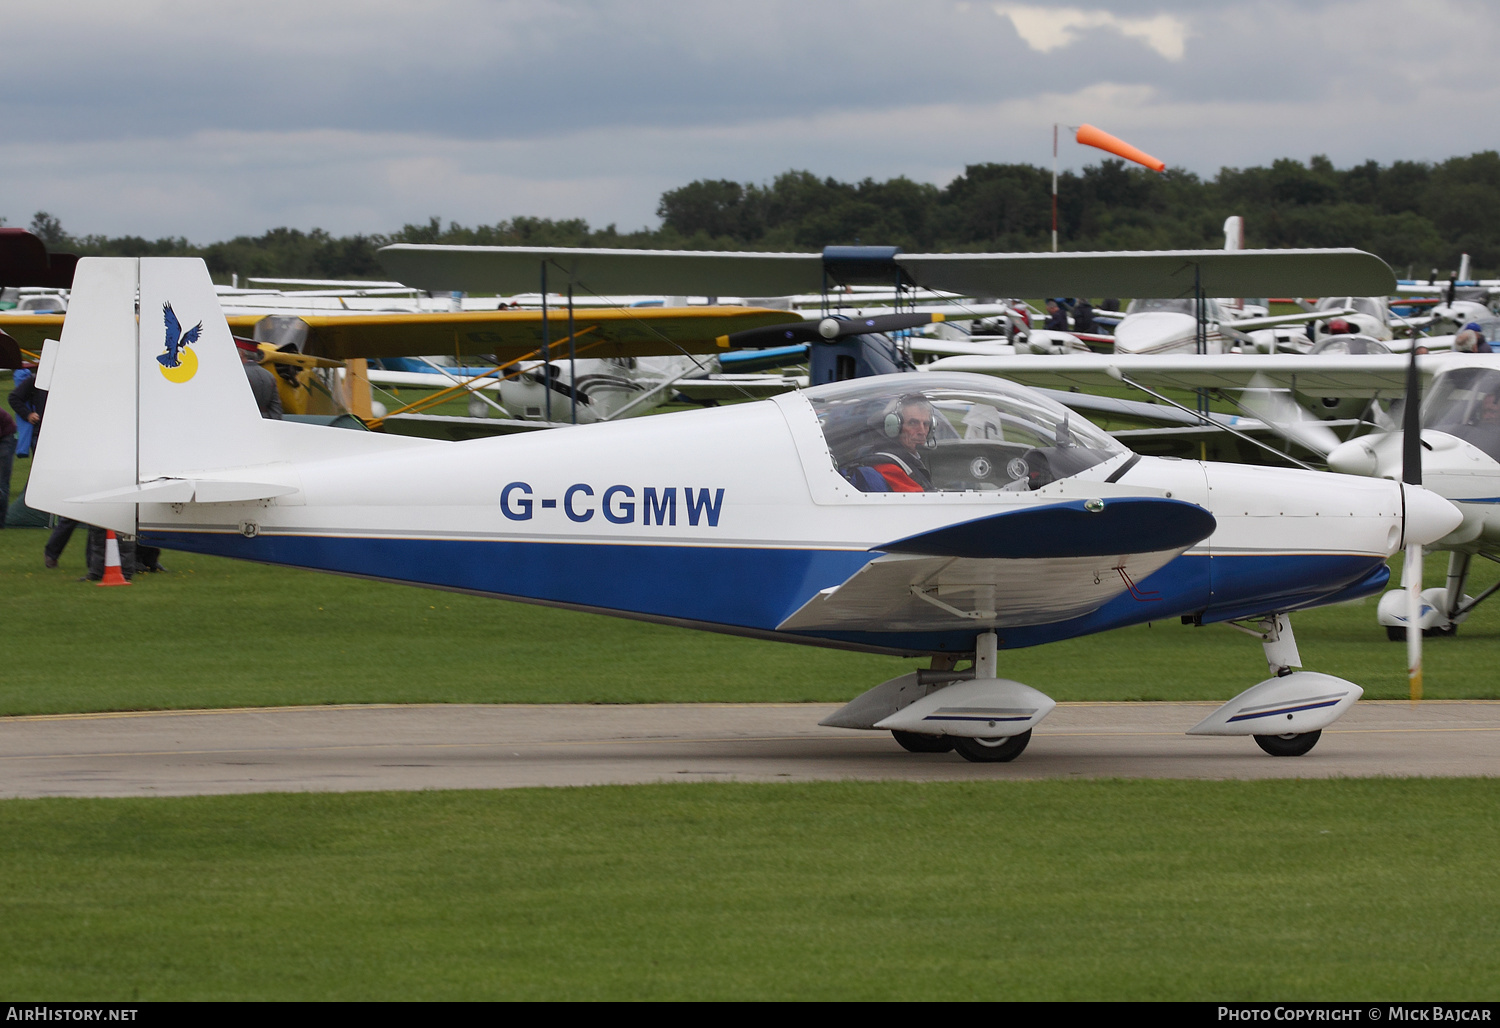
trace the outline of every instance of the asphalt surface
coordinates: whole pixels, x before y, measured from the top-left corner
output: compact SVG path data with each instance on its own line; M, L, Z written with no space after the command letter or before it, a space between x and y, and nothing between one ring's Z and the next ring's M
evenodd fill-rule
M1500 701L1363 701L1326 732L1310 754L1294 758L1267 757L1249 738L1203 738L1182 734L1217 706L1212 703L1063 703L1036 730L1029 748L1011 764L971 764L955 754L908 754L885 733L821 728L818 723L836 704L582 706L564 705L384 705L58 715L0 718L0 797L192 795L284 791L350 791L598 785L678 781L963 780L1122 777L1229 779L1395 776L1494 776L1500 773Z

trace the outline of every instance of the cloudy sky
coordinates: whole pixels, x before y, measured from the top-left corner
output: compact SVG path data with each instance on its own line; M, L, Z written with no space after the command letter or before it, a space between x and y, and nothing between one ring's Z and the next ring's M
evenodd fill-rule
M660 192L702 177L762 182L791 167L848 180L902 175L943 185L971 162L1051 163L1051 124L1094 123L1174 165L1202 173L1325 152L1341 167L1371 158L1433 160L1500 146L1493 115L1500 86L1486 64L1500 41L1500 7L1477 0L1244 0L1212 10L1190 2L1004 3L949 0L744 0L724 4L666 0L268 0L234 6L202 0L6 0L0 90L6 129L0 152L0 216L19 226L45 208L74 233L182 235L201 243L280 226L378 233L435 215L473 225L523 215L585 218L595 225L653 226ZM1060 162L1076 169L1103 156L1064 138Z

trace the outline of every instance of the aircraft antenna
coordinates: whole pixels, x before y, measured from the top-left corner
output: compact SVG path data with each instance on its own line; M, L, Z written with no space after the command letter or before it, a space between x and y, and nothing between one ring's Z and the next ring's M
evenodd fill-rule
M541 353L544 388L545 418L547 422L552 422L551 401L551 377L549 345L550 341L547 290L547 269L548 259L543 259L540 265L540 277L542 328L542 342Z

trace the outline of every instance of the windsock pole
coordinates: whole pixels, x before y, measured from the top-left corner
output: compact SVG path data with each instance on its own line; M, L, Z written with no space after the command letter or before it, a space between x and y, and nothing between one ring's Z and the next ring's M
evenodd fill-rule
M98 586L127 586L132 583L123 576L119 546L114 530L107 530L106 535L105 560L105 568L103 577Z

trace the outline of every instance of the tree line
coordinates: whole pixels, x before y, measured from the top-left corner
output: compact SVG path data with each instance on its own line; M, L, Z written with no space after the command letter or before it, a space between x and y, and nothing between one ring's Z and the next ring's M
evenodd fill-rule
M1051 171L1031 164L974 164L944 187L903 178L846 182L793 170L763 184L701 179L662 194L657 210L661 226L622 233L613 224L597 230L581 219L516 218L471 228L435 217L390 233L335 237L325 231L284 228L201 246L179 238L72 236L52 215L38 211L30 227L53 249L86 255L202 257L215 278L270 276L340 279L383 278L375 251L392 242L492 245L581 246L739 250L813 250L835 244L893 244L915 252L1045 251L1051 244ZM1225 217L1243 215L1248 247L1359 247L1383 257L1402 276L1448 275L1467 251L1478 274L1500 273L1500 152L1485 151L1436 163L1370 161L1341 170L1321 155L1307 162L1279 158L1268 167L1224 168L1211 180L1177 168L1158 174L1111 159L1059 176L1059 246L1066 250L1121 250L1220 247Z

